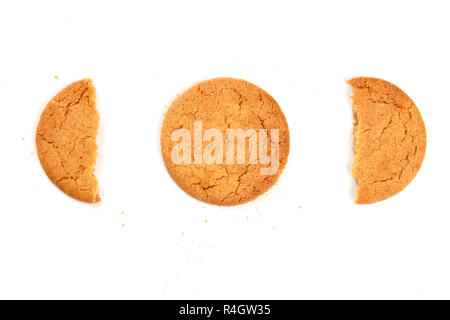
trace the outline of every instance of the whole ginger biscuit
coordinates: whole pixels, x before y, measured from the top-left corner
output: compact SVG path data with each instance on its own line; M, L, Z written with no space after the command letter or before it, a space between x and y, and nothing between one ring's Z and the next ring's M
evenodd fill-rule
M353 88L354 132L354 162L352 173L358 184L356 204L369 204L390 198L404 189L414 178L418 172L424 159L426 150L426 129L420 113L413 101L398 87L386 81L380 79L360 77L347 81Z
M78 200L89 203L96 203L101 201L99 194L98 181L94 175L97 153L97 136L100 118L96 108L96 92L92 80L84 79L71 84L57 94L48 104L42 114L37 128L36 137L37 152L43 168L50 180L64 192L68 195Z
M290 144L288 124L282 111L273 97L260 88L244 80L228 78L219 78L201 82L182 93L172 104L165 115L161 132L161 145L163 158L169 174L180 187L191 196L206 203L225 206L242 204L253 200L267 191L276 183L287 162ZM176 164L173 160L174 147L181 141L173 138L173 132L180 129L187 131L192 140L184 162ZM223 138L221 147L210 153L216 157L222 149L224 159L229 151L231 156L220 162L220 157L213 163L205 161L199 162L195 154L195 146L200 144L199 150L204 153L209 150L207 146ZM245 138L245 163L238 161L239 155L238 139L229 134L240 129L250 134ZM269 173L263 171L275 163L268 164L261 155L277 157L276 170ZM195 138L195 123L201 123L201 130L200 140ZM218 135L210 139L205 135L212 128ZM258 144L257 148L249 146L251 140L257 137ZM267 145L266 153L261 154L261 145ZM250 162L251 154L256 155L257 161ZM278 137L277 148L275 142L277 133Z

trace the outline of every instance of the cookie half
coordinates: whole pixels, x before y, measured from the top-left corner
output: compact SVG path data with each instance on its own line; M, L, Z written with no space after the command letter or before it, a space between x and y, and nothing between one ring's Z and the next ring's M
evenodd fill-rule
M37 152L43 168L50 180L64 192L68 195L78 200L89 203L96 203L100 201L98 182L94 174L97 155L97 137L100 116L96 108L96 91L91 79L84 79L71 84L56 95L48 104L42 114L37 128L36 137Z
M369 204L384 200L393 196L403 190L414 178L420 169L425 156L427 139L425 126L419 110L409 96L396 86L384 80L373 78L359 77L348 81L353 90L354 132L354 162L352 173L358 184L356 199L356 204Z
M288 124L282 111L275 99L262 89L244 80L229 78L218 78L199 83L184 92L171 104L165 116L161 131L161 146L163 158L168 171L175 182L186 192L193 197L207 203L225 206L239 205L255 199L266 192L276 183L286 164L289 152L289 133Z

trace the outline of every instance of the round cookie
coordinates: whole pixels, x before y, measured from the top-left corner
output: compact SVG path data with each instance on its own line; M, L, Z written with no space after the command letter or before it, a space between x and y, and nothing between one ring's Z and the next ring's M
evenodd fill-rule
M84 79L69 85L55 96L48 104L42 114L37 128L36 137L37 152L43 168L50 180L64 192L68 195L78 200L89 203L96 203L100 201L98 182L94 175L97 153L97 136L100 118L96 108L96 92L92 80Z
M226 206L239 205L253 200L267 191L276 183L287 162L290 144L288 124L282 111L273 97L260 88L244 80L229 78L218 78L199 83L182 93L170 106L165 116L161 131L161 146L163 158L168 171L175 182L187 193L197 199L212 204ZM238 132L247 134L244 143L233 135ZM179 153L180 140L184 142L184 150ZM176 156L182 157L183 161L173 161ZM211 153L211 145L216 146ZM214 160L208 160L208 156Z
M360 77L347 81L353 88L354 132L354 162L352 173L358 184L357 194L355 202L359 204L368 204L384 200L393 196L404 189L414 178L420 169L425 156L427 140L425 126L420 113L413 101L398 87L386 81L380 79Z

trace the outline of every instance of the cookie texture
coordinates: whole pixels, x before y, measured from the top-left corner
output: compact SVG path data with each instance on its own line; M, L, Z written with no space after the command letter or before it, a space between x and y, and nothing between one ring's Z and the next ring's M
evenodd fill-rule
M356 199L356 204L369 204L384 200L393 196L404 189L414 178L420 169L425 156L427 139L425 126L419 110L411 99L398 87L384 80L373 78L360 77L347 81L353 87L354 135L354 162L352 173L358 184Z
M71 84L56 95L48 104L42 114L37 128L36 137L37 152L43 168L50 180L64 192L68 195L78 200L89 203L96 203L100 201L98 182L94 174L97 155L97 136L99 124L99 114L96 108L96 92L92 80L84 79Z
M186 192L195 198L207 203L224 206L230 206L242 204L253 200L267 191L277 182L287 162L289 151L289 131L286 119L281 109L273 97L259 87L244 80L229 78L218 78L198 83L183 93L172 103L167 112L164 119L161 132L161 146L163 158L168 171L175 182ZM194 123L201 121L203 133L208 129L217 129L228 142L227 130L244 130L253 129L257 132L267 129L267 139L270 149L270 143L274 128L279 132L279 145L278 150L279 168L276 173L269 175L261 175L261 168L267 168L267 164L263 164L258 153L258 163L250 163L249 158L250 149L248 139L245 154L246 162L240 164L236 161L231 164L227 162L207 164L206 163L196 164L194 158L194 144L199 142L192 142L191 163L175 164L171 156L172 151L177 142L171 140L171 134L178 129L186 129L194 138ZM237 157L237 148L234 148L234 161ZM259 148L263 139L258 138ZM223 151L228 152L224 142ZM209 143L204 142L204 147Z

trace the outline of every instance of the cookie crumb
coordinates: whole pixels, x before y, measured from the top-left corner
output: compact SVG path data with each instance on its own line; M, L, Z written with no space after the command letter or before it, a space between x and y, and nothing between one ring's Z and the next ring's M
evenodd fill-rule
M53 77L57 80L59 80L59 76L57 75L56 75Z

